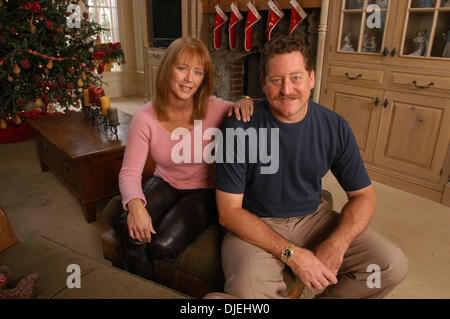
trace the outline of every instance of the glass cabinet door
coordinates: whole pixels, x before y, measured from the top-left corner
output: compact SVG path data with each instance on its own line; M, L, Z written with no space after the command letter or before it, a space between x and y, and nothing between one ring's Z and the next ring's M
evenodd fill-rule
M405 24L405 28L402 41L401 57L426 58L450 58L450 0L409 0L409 4L407 10Z
M384 52L386 33L386 23L390 4L390 0L346 0L342 2L341 23L341 31L339 35L339 46L337 49L338 52L351 52L372 55L388 54Z

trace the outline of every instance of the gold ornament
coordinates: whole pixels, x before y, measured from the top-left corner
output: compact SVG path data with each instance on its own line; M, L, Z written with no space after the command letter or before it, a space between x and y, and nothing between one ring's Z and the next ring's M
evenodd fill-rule
M22 122L21 118L19 117L20 116L16 114L16 116L14 122L18 125L20 125Z
M16 64L18 63L14 63L13 69L13 73L15 74L19 74L21 72L20 67Z
M84 84L82 79L79 79L77 85L78 83L78 87L83 87Z
M85 71L82 71L82 79L84 82L87 78L87 76L85 72Z
M53 68L53 64L52 60L49 60L49 61L46 66L47 68L48 69L52 69Z
M6 129L7 127L7 122L3 119L1 119L0 122L0 128L2 129Z
M41 99L42 98L37 98L35 101L35 103L36 107L40 107L38 108L42 107L43 103Z

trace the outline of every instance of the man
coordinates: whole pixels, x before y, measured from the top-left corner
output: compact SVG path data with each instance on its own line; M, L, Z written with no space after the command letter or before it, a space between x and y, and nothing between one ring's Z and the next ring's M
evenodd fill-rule
M236 157L223 155L224 163L217 162L216 194L220 223L229 230L225 236L222 246L222 259L225 278L225 292L239 298L281 298L286 288L282 273L286 264L310 290L327 288L317 297L330 298L381 298L391 291L407 274L407 260L402 251L368 227L376 208L376 197L359 152L356 141L346 121L339 115L309 100L315 79L312 54L303 41L291 36L281 36L267 43L261 58L261 79L266 99L256 104L251 122L245 123L229 118L224 125L225 139L218 151L227 153L236 148ZM332 213L325 203L321 203L321 179L330 169L348 195L348 201L340 214ZM260 150L252 155L248 134L243 138L229 138L231 132L236 133L240 130L258 132ZM279 152L276 172L264 173L263 169L272 164L262 160L265 154ZM374 274L373 270L379 270L379 282L371 281L369 277ZM266 150L262 141L270 141ZM261 139L262 134L269 135Z

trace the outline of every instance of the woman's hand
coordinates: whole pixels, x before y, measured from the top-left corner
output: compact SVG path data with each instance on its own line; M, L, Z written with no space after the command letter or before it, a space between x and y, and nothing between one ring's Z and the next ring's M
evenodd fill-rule
M156 233L153 227L151 218L148 212L144 206L142 200L138 199L133 199L127 203L129 211L127 218L128 229L130 237L141 242L148 243L151 241L151 234L156 234Z
M242 115L242 119L244 122L248 122L253 114L254 110L254 105L253 100L249 97L244 97L238 101L235 105L231 107L228 113L228 116L230 116L234 113L237 119L241 121L241 113Z

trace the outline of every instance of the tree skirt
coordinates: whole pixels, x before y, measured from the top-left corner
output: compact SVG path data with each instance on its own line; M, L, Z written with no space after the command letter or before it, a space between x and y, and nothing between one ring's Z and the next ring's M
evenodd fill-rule
M16 143L29 140L35 138L35 133L33 128L26 121L27 118L35 117L50 116L56 115L61 113L44 113L40 110L33 110L25 112L18 113L22 120L22 124L18 125L13 121L8 121L7 124L8 125L6 129L0 129L0 144Z

